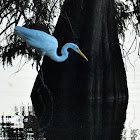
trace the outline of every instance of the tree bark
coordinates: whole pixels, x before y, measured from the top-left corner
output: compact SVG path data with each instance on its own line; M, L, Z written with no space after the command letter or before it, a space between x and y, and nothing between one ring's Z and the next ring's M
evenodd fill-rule
M54 126L64 127L68 126L74 127L71 123L73 118L76 124L72 123L76 126L77 119L81 114L77 110L85 111L85 115L88 111L89 104L93 99L108 100L115 100L124 98L128 98L128 91L127 86L126 75L125 70L118 39L117 28L115 18L114 0L66 0L63 7L55 30L54 35L59 41L59 47L58 54L60 54L61 46L68 42L72 42L77 44L82 51L87 57L89 61L84 60L81 56L70 50L69 58L63 63L58 63L54 62L45 56L43 60L42 68L44 77L45 84L49 87L53 94L53 99L54 111L53 115L54 115L53 121ZM40 76L38 75L32 91L31 97L37 116L41 116L42 109L48 109L51 102L47 94L47 90L41 86Z

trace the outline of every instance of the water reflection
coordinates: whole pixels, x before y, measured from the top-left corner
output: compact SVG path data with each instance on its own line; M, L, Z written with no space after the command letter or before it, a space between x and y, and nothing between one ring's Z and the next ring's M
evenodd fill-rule
M3 115L1 116L0 125L0 139L13 140L11 139L25 140L29 140L36 139L43 140L42 133L40 130L37 118L36 117L33 110L32 111L32 107L29 106L28 108L28 112L25 111L25 107L23 106L22 105L20 112L16 109L18 108L16 106L15 109L14 116L7 116Z
M75 112L76 113L71 113L70 115L66 116L68 118L65 120L71 120L71 117L74 118L73 115L75 115L75 121L74 119L69 123L68 121L62 124L66 126L65 129L56 129L56 127L58 127L54 122L54 124L48 131L45 136L49 139L59 139L63 140L67 139L72 140L82 140L80 139L89 140L117 140L121 139L121 134L124 127L123 123L124 124L126 117L127 101L123 100L119 100L117 101L110 101L106 102L98 101L90 101L92 102L88 105L87 106L87 111L85 111L85 108L83 108L84 110L82 111L80 107L80 110L75 110L81 112L81 117L80 119L79 116L80 115ZM60 115L59 118L53 118L57 120L54 121L56 121L60 120ZM61 115L63 117L65 113ZM86 113L88 114L86 116L85 112ZM77 122L76 119L76 115L77 117ZM62 127L60 126L59 126L60 128Z
M32 95L32 101L36 110L35 111L37 115L38 118L42 118L40 120L41 127L44 132L44 137L51 140L60 140L58 139L65 140L98 140L117 140L121 139L121 135L124 128L124 124L126 117L126 111L128 102L127 98L126 100L110 100L105 102L101 101L89 100L86 102L83 100L79 99L74 101L73 98L71 104L68 103L64 101L65 102L59 102L57 101L59 100L54 98L54 105L53 116L52 121L49 120L49 115L51 111L49 112L51 105L47 99L47 94L39 95L35 94L35 96ZM51 123L48 128L48 122L51 122ZM37 108L40 108L42 105L42 110Z
M91 119L93 123L92 124L92 133L91 131L92 139L95 140L93 139L106 140L117 140L121 139L121 134L124 127L124 123L126 118L126 114L127 104L128 103L127 100L116 100L118 101L114 101L100 102L102 101L97 102L93 102L92 105L91 111L92 117Z
M63 112L54 110L53 119L48 128L48 122L51 122L47 118L42 116L42 121L39 122L34 112L32 107L30 106L26 110L24 106L20 107L20 112L15 106L15 112L13 116L8 116L2 115L0 121L0 139L4 139L9 140L13 139L26 140L30 140L34 139L41 140L69 140L126 140L128 139L137 140L140 133L138 129L133 129L129 130L124 127L124 123L126 119L127 100L107 101L106 102L90 100L90 101L82 106L75 106L74 109L72 105L66 108L70 110L63 110ZM42 110L44 114L50 113L46 108L46 111ZM127 131L130 131L130 136L127 135ZM39 123L43 122L43 125ZM40 112L42 115L41 111Z

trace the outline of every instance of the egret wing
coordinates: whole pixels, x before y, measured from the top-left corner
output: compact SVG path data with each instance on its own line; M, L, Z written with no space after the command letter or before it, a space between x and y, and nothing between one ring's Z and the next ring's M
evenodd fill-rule
M46 33L42 31L33 29L29 29L25 27L22 27L16 26L15 29L19 36L24 40L30 45L36 48L40 49L45 52L48 51L56 50L58 46L58 42L56 38L53 36Z

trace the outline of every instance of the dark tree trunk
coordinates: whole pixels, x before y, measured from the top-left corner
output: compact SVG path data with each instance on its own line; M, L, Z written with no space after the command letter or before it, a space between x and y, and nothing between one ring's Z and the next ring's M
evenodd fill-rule
M127 87L126 76L117 34L117 28L115 20L114 0L66 0L63 7L58 23L55 30L54 36L59 40L59 46L58 55L62 45L68 42L72 42L77 44L82 51L87 57L89 61L84 60L81 56L70 50L70 54L68 59L62 63L58 63L54 62L46 57L44 57L42 67L44 78L45 83L53 93L53 100L54 110L53 125L58 128L75 127L80 127L77 122L80 121L81 111L86 113L81 114L88 118L89 111L88 107L93 99L98 99L105 100L112 99L114 100L128 97L128 92ZM49 111L49 103L52 103L47 94L47 90L41 86L40 76L38 74L31 96L32 100L37 116L41 119L40 115L43 109ZM49 114L44 116L49 117ZM70 123L74 121L76 123Z

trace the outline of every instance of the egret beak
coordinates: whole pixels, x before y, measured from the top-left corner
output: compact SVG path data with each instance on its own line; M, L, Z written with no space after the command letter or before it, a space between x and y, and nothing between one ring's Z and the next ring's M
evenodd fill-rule
M87 57L83 54L79 48L76 49L78 50L80 55L85 59L88 61Z

